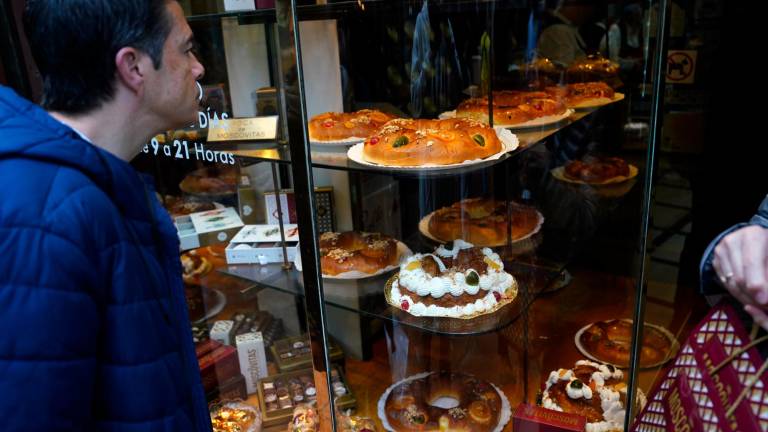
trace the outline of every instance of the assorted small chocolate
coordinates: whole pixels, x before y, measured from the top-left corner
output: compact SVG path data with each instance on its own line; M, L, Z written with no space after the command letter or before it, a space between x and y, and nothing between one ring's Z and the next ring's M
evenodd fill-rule
M291 359L297 357L303 356L307 356L311 355L311 349L307 343L303 341L296 341L289 345L288 349L278 350L278 354L280 359L284 360Z
M264 404L267 415L271 412L294 407L304 403L309 403L315 401L317 394L317 390L313 379L311 369L303 372L299 372L285 376L272 377L264 379L261 382ZM335 366L331 372L332 387L336 398L350 394L347 384L343 380L341 375Z
M277 366L279 371L283 373L288 372L301 370L312 367L312 353L308 335L304 335L291 337L285 339L277 340L270 348L271 355ZM344 357L343 352L339 346L335 341L329 340L329 354L332 362L342 362Z
M333 368L331 372L332 389L336 397L340 397L345 395L349 393L348 388L342 380L340 375L337 369Z
M270 378L265 379L261 382L265 408L267 412L291 408L299 404L314 401L317 393L315 385L311 375L311 370L291 377L278 378L274 379Z
M284 331L282 320L274 318L271 313L264 311L252 311L250 312L239 312L235 313L227 320L220 320L209 323L192 324L192 330L193 340L195 343L207 341L211 337L211 333L215 328L214 335L220 339L224 336L231 342L235 340L236 336L248 333L261 332L266 347L272 345L274 341L283 336ZM223 321L228 321L232 322L231 328L228 323L220 324ZM226 329L223 335L221 332Z

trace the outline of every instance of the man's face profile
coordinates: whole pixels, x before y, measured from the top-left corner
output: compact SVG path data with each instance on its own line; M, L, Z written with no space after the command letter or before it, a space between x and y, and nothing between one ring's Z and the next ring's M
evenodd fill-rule
M204 75L204 68L197 59L194 53L195 44L193 33L186 20L181 6L176 1L168 1L166 5L166 12L171 24L171 30L163 46L162 60L160 68L156 70L153 68L148 72L145 92L146 106L164 125L165 129L184 127L193 123L197 116L199 91L196 82Z

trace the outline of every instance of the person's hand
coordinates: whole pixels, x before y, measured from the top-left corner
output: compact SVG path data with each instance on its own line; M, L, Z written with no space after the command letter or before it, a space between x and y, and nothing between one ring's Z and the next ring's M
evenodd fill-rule
M738 300L746 306L751 306L745 308L761 326L768 329L768 317L765 312L764 307L768 305L768 230L759 226L751 225L733 232L723 238L715 248L714 253L713 266L723 286Z
M768 332L768 315L765 310L760 308L753 305L746 305L744 309L748 313L752 316L753 320L764 329Z

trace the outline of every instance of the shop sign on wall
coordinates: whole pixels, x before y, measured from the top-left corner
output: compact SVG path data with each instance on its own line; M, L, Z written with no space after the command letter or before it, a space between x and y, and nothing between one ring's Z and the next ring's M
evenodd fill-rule
M175 139L170 143L166 142L165 135L159 135L151 139L149 143L144 146L142 152L146 154L152 154L155 156L163 156L178 159L196 160L199 161L235 165L235 160L234 156L231 152L217 151L207 149L203 143L193 141L191 142L185 139ZM201 130L210 127L209 133L215 129L228 130L228 113L222 113L220 119L218 113L211 113L210 108L205 112L198 112L198 122L191 127L197 126Z
M667 67L666 78L668 83L679 84L693 84L695 75L697 51L693 50L669 50L667 57Z
M247 11L256 9L255 0L224 0L225 11Z
M223 120L217 124L211 124L208 135L208 142L231 141L245 141L272 140L276 138L277 130L278 116L265 116L263 117L229 119Z

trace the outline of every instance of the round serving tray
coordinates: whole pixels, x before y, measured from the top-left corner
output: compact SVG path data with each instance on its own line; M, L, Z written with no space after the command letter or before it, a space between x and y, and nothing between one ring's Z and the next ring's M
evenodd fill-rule
M645 323L645 326L655 329L664 335L670 342L670 348L664 360L647 365L641 365L639 369L650 369L655 368L664 364L675 357L680 347L679 343L672 333L668 330L658 325ZM581 335L591 326L596 323L591 323L581 328L575 335L574 340L577 348L584 356L593 361L611 365L621 369L627 369L629 365L622 365L614 363L598 358L586 349L581 343ZM625 318L619 320L625 322L632 323L633 321Z
M313 146L322 147L347 147L365 141L366 137L350 137L350 138L334 140L328 140L324 141L310 138L310 144ZM344 149L346 152L346 148Z
M499 127L512 130L520 130L532 128L543 128L556 125L565 120L575 113L574 109L568 108L562 113L555 115L544 116L516 124L501 124L495 123L493 127ZM443 112L439 116L440 119L447 119L456 118L456 110Z
M505 240L501 242L489 244L476 244L476 246L489 247L494 247L519 244L529 239L539 232L544 222L544 217L537 209L536 211L537 223L533 230L518 238L514 239L509 243ZM437 210L435 210L421 219L418 225L418 228L421 234L433 241L442 244L447 243L447 241L440 239L430 232L429 225L431 219Z
M613 99L603 98L599 98L587 100L575 105L570 105L567 107L579 111L584 111L593 110L603 106L608 105L622 100L626 97L623 93L615 92Z
M425 372L413 375L397 382L388 387L379 399L377 405L378 416L386 430L392 432L396 431L389 423L386 414L386 401L392 390L401 384L423 378L428 376L435 372ZM499 417L499 421L492 432L501 432L504 428L511 418L511 406L506 396L502 390L494 384L490 383L497 392L502 402L501 410Z
M358 271L353 271L337 274L339 275L330 275L322 274L322 279L339 280L357 280L371 278L391 271L399 268L399 262L406 258L410 257L414 253L402 242L397 239L397 246L398 262L395 264L381 269L374 273L366 273ZM302 272L303 268L301 260L301 254L297 253L295 256L294 263L295 268L298 272ZM300 246L297 245L297 251Z
M610 179L608 181L597 183L590 183L582 181L569 179L564 174L564 166L556 167L550 171L551 175L559 181L581 188L586 187L591 189L599 196L606 198L619 198L631 191L637 181L637 176L639 172L637 167L629 164L630 173L627 177L621 176Z
M441 165L428 163L416 166L395 166L378 164L366 161L363 152L365 142L356 144L349 148L347 155L350 160L360 165L376 169L394 172L425 172L457 169L470 166L478 165L497 160L514 151L519 147L519 141L516 135L506 129L497 127L495 131L502 144L501 150L495 154L482 159L469 160L458 163Z
M587 182L580 180L571 179L565 176L565 166L556 167L550 171L552 176L561 181L569 183L593 186L604 186L622 183L634 178L638 175L639 171L637 167L629 163L629 176L617 176L602 182Z
M399 277L399 273L392 275L387 281L384 290L385 298L390 307L394 319L402 324L436 333L450 335L474 335L496 331L509 325L519 316L522 309L519 285L515 278L515 288L519 294L515 297L500 303L491 311L464 318L416 316L410 314L391 301L391 293L392 285Z

